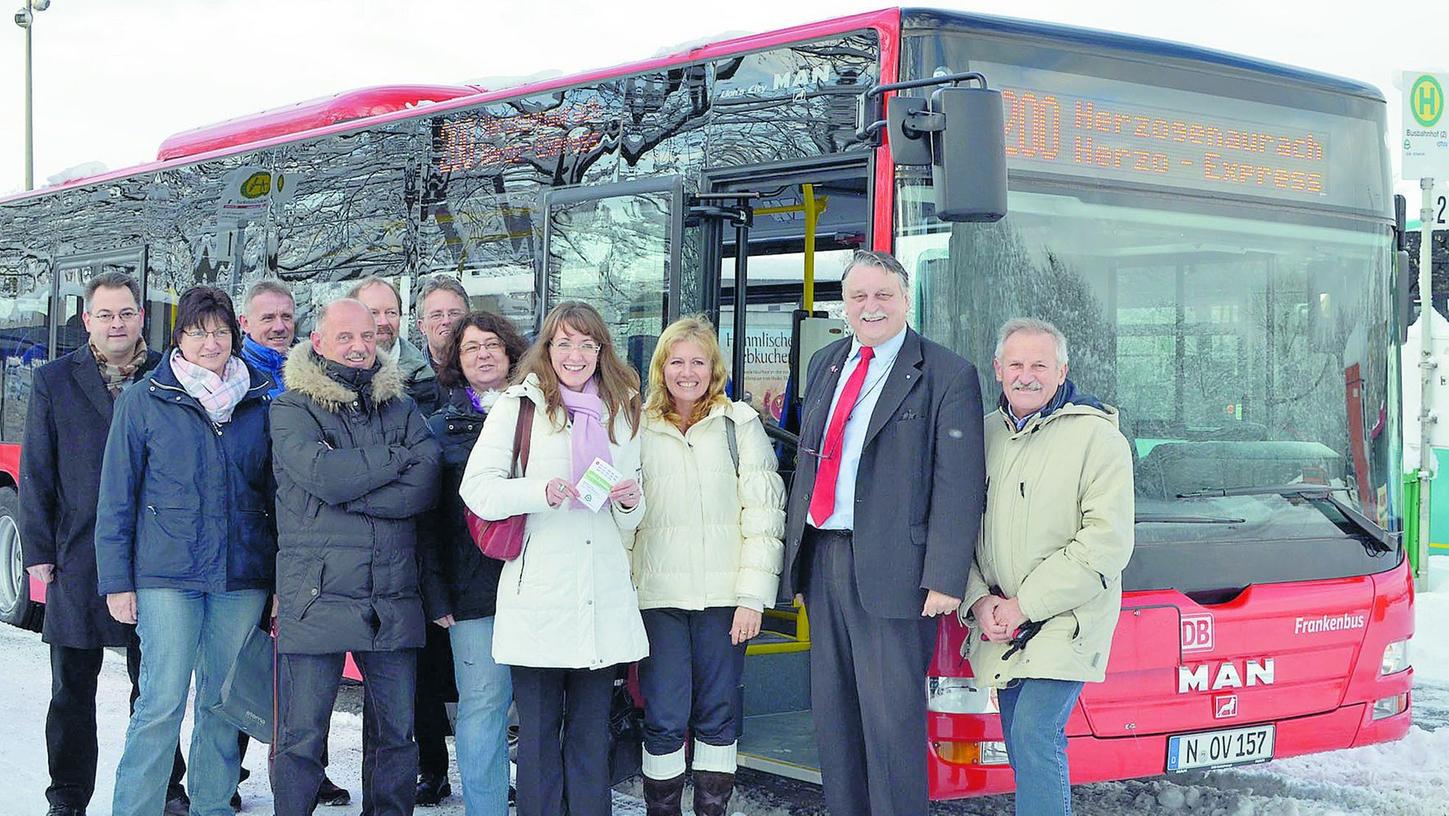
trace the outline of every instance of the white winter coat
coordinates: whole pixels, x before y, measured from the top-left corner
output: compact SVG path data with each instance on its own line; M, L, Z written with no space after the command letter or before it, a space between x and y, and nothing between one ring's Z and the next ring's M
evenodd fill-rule
M758 611L774 603L782 564L785 493L774 452L757 413L746 402L716 406L706 417L682 433L669 421L646 416L642 424L642 457L645 473L646 512L637 532L632 562L641 608L700 609L725 606L745 606ZM735 420L739 462L738 478L726 438L726 412Z
M545 488L552 477L572 482L571 423L561 430L549 417L537 379L532 376L506 390L491 410L468 461L459 491L464 502L482 519L498 520L517 514L528 514L522 555L504 565L499 583L492 652L500 664L549 668L600 668L647 657L648 643L630 574L628 549L632 545L633 531L644 515L644 501L627 513L611 502L597 513L564 505L550 509ZM614 419L616 444L609 445L613 466L627 477L641 481L639 440L622 416ZM513 453L512 445L521 398L535 402L529 465L524 475L509 479Z

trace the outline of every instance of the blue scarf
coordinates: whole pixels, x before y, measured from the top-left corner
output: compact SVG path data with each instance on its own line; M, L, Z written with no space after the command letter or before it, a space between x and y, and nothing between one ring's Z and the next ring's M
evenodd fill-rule
M272 388L267 392L271 398L275 398L285 390L282 371L286 361L286 354L256 342L249 335L244 338L241 357L254 368L269 377L272 382Z

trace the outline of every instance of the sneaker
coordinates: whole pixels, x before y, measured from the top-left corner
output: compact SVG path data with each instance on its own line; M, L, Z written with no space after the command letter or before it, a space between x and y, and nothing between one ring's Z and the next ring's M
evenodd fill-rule
M165 803L164 816L189 816L191 805L189 798L184 791L179 791L167 797Z
M445 774L423 773L418 780L416 790L415 805L429 807L438 805L445 798L451 795L451 787Z
M345 806L350 804L350 792L338 786L328 778L324 776L318 795L318 805L323 806Z

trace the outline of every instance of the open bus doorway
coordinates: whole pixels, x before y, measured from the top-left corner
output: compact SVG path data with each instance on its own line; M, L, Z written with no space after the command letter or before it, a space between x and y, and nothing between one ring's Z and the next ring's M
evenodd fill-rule
M838 160L732 169L706 175L696 213L704 232L705 292L718 293L707 309L717 326L730 375L731 396L752 403L778 443L782 474L788 486L792 477L802 373L815 349L845 335L840 275L855 250L870 247L870 161ZM766 611L763 632L748 646L743 681L743 719L739 750L740 766L819 783L818 755L809 703L809 623L804 611L788 603Z

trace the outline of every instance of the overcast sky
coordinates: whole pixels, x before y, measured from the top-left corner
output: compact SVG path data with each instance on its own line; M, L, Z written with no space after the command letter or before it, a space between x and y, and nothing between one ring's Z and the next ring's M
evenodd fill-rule
M595 0L404 0L54 0L35 20L35 176L37 185L66 168L93 160L115 169L151 160L163 139L177 131L351 88L390 83L462 83L482 77L531 74L551 68L568 72L648 58L664 47L728 32L756 32L877 8L881 3L858 0L629 0L611 3ZM944 0L943 5L983 13L1030 18L1182 41L1351 77L1377 85L1389 99L1390 134L1400 125L1399 70L1449 70L1449 2L1282 0L1125 0L1085 3L1080 0L975 0L968 4ZM23 31L0 20L0 193L23 186Z

